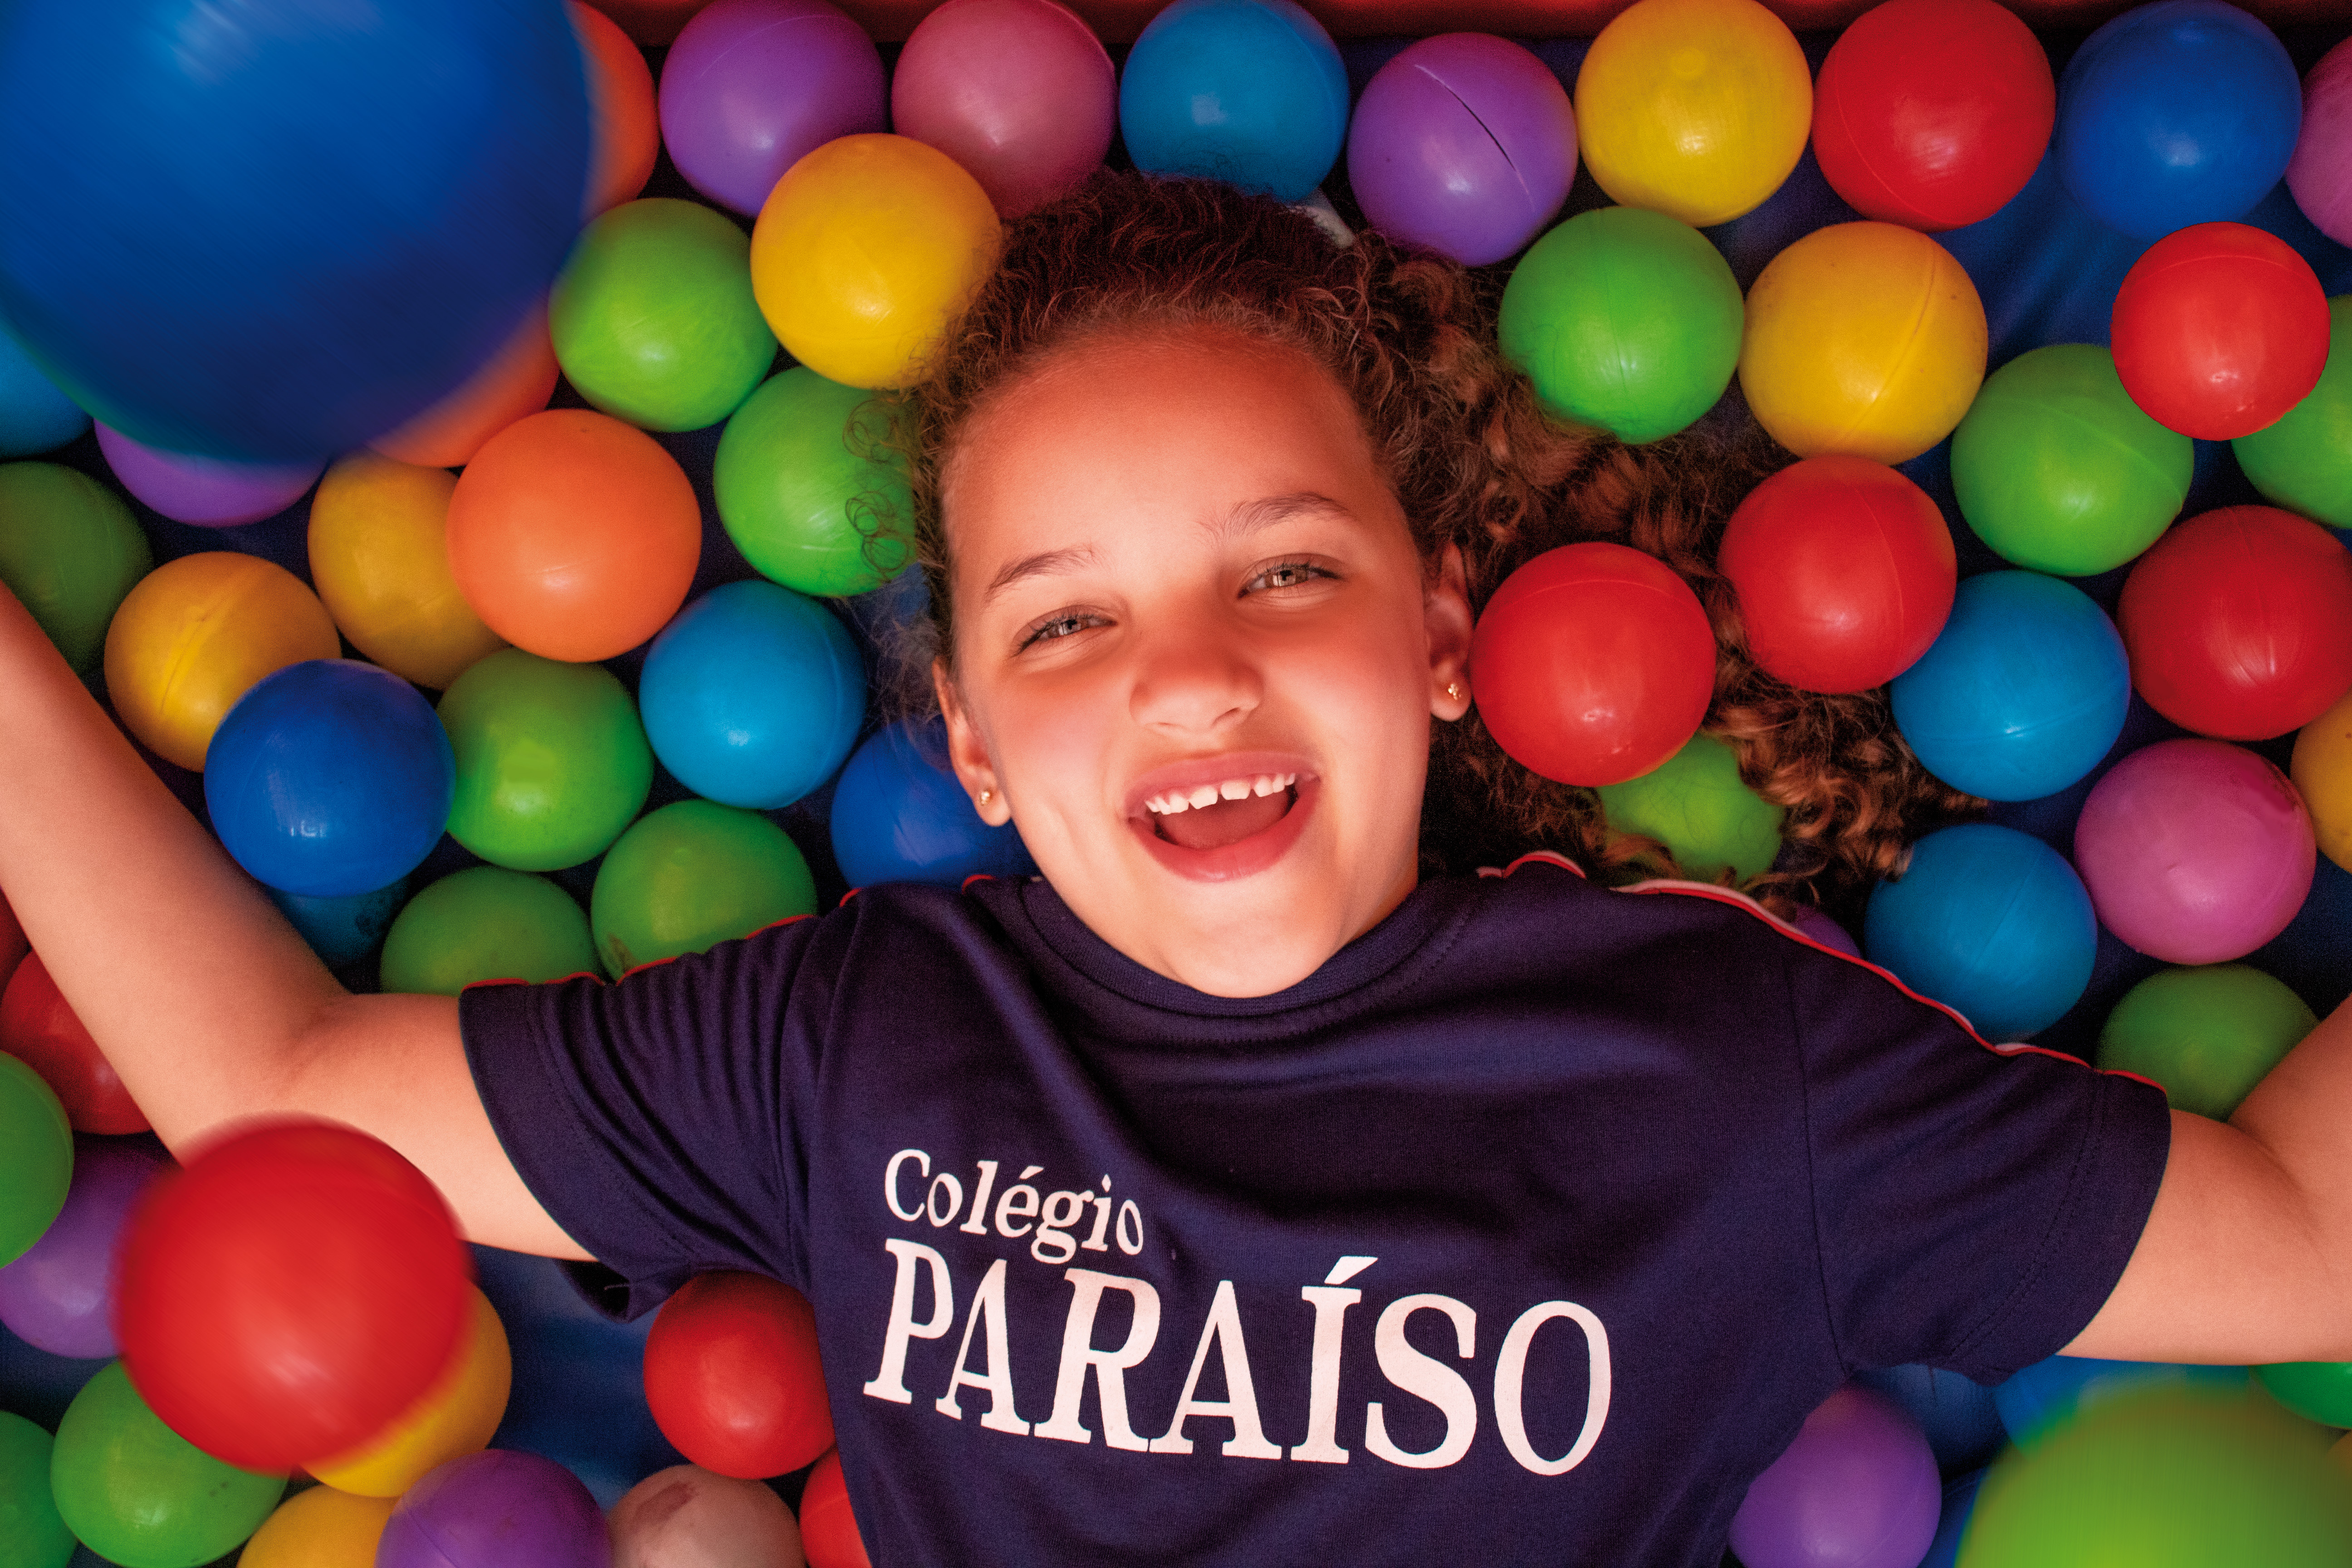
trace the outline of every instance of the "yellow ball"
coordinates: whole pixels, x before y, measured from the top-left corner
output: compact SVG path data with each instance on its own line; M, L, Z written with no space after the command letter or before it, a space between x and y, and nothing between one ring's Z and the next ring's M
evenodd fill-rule
M773 333L794 358L830 381L866 389L902 387L920 379L930 349L996 265L1003 237L995 209L979 183L944 153L905 136L859 133L824 143L795 163L775 184L759 215L751 247L754 296Z
M107 689L118 714L133 734L157 754L184 768L201 770L213 733L231 706L261 678L295 662L340 657L341 643L328 612L308 587L289 573L259 556L212 551L169 562L138 583L119 606L108 628L103 662Z
M1931 237L1907 228L1879 222L1855 222L1817 230L1786 248L1769 263L1748 292L1738 374L1756 419L1781 444L1803 458L1837 452L1894 465L1926 452L1950 433L1969 409L1984 377L1988 346L1986 316L1973 283L1956 259Z
M1793 171L1810 135L1812 103L1811 72L1788 25L1756 0L1638 0L1600 32L1580 68L1574 97L1579 151L1597 182L1618 204L1660 210L1698 227L1721 223L1754 209L1772 195Z
M380 1539L397 1500L354 1496L322 1486L298 1492L279 1506L246 1543L238 1559L241 1568L373 1568Z
M365 451L344 458L329 469L313 498L308 533L309 560L316 590L341 631L365 658L415 683L440 690L476 660L508 645L487 626L461 595L449 567L445 522L457 478L445 468L417 467Z
M2291 776L2312 817L2319 849L2338 866L2352 870L2352 693L2347 693L2321 716L2306 724L2297 734L2291 757Z
M478 1288L473 1289L470 1330L459 1356L440 1381L373 1440L349 1454L307 1467L318 1479L341 1491L377 1498L395 1498L439 1464L484 1449L504 1415L511 1386L511 1361L508 1339L498 1314Z

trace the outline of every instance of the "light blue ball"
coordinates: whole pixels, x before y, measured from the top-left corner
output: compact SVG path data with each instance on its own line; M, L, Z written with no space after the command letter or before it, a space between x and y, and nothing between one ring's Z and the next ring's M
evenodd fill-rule
M1335 45L1318 22L1293 0L1176 0L1150 22L1129 53L1119 88L1120 130L1137 168L1151 174L1211 177L1293 203L1309 196L1333 167L1345 138L1350 100L1346 71Z
M1968 823L1932 833L1914 845L1909 868L1898 881L1880 881L1869 900L1864 925L1864 952L1914 990L1962 1014L1988 1041L2023 1039L2057 1020L2080 998L2091 976L2096 951L2096 923L2089 897L2071 865L2041 841L2008 827Z
M407 897L410 879L404 874L383 888L355 895L321 897L295 894L274 888L264 888L274 903L324 964L333 968L357 962L380 946Z
M843 771L832 800L830 831L836 859L845 879L855 888L893 881L917 881L956 887L972 875L1028 876L1035 868L1013 826L992 826L982 821L947 763L944 725L934 719L919 726L902 721L879 730L861 745Z
M2071 1418L2082 1407L2122 1393L2156 1386L2198 1384L2242 1393L2249 1383L2249 1369L2240 1366L2189 1365L2055 1355L2023 1369L1993 1389L1996 1406L2011 1440L2022 1447L2031 1447Z
M51 383L8 331L0 328L0 459L13 459L48 452L78 437L91 426L89 416Z

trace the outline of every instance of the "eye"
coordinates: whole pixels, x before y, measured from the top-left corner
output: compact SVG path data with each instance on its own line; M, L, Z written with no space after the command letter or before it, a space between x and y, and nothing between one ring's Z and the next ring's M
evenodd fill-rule
M1092 626L1106 624L1104 617L1091 612L1077 610L1064 610L1055 612L1031 625L1020 637L1016 644L1016 651L1024 650L1037 643L1066 638Z
M1242 593L1245 595L1271 590L1277 591L1300 587L1318 578L1336 580L1338 574L1309 561L1295 560L1276 563L1262 568L1243 584Z

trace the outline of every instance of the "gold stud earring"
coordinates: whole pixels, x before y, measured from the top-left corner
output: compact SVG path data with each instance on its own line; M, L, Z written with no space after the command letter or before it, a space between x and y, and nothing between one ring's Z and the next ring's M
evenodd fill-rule
M993 795L991 789L983 789L978 798L978 806L984 808Z
M1445 690L1445 694L1449 700L1459 700L1460 694L1458 682L1450 681Z

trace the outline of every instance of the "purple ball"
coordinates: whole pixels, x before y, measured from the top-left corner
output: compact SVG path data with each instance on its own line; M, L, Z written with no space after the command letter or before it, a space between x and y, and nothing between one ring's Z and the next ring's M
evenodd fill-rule
M1347 151L1351 188L1373 226L1393 238L1438 251L1467 265L1485 265L1514 255L1549 225L1565 202L1577 167L1577 130L1569 95L1548 68L1527 48L1487 34L1456 33L1425 38L1403 50L1371 78L1354 113Z
M136 441L101 422L96 426L99 444L115 475L135 498L168 519L197 526L226 527L255 521L278 514L300 499L321 476L324 462L284 465L237 462L155 449Z
M1789 923L1819 943L1857 959L1863 956L1853 937L1832 919L1819 910L1801 906L1794 911Z
M661 74L657 108L663 140L680 174L702 195L743 215L757 215L782 174L815 147L845 135L888 130L888 86L877 47L858 24L826 0L717 0L689 19L668 51Z
M1806 1419L1795 1441L1752 1484L1731 1525L1729 1544L1746 1568L1916 1568L1934 1540L1941 1505L1941 1482L1931 1447L1916 1422L1896 1404L1873 1390L1851 1384L1835 1392Z
M143 1142L78 1136L69 1193L55 1223L30 1249L0 1270L0 1322L30 1345L55 1355L79 1358L110 1358L119 1353L112 1325L112 1262L118 1240L139 1197L170 1161Z
M404 1495L389 1518L378 1545L375 1568L611 1568L611 1547L605 1518L586 1487L566 1467L535 1454L493 1447L452 1460L427 1473Z

